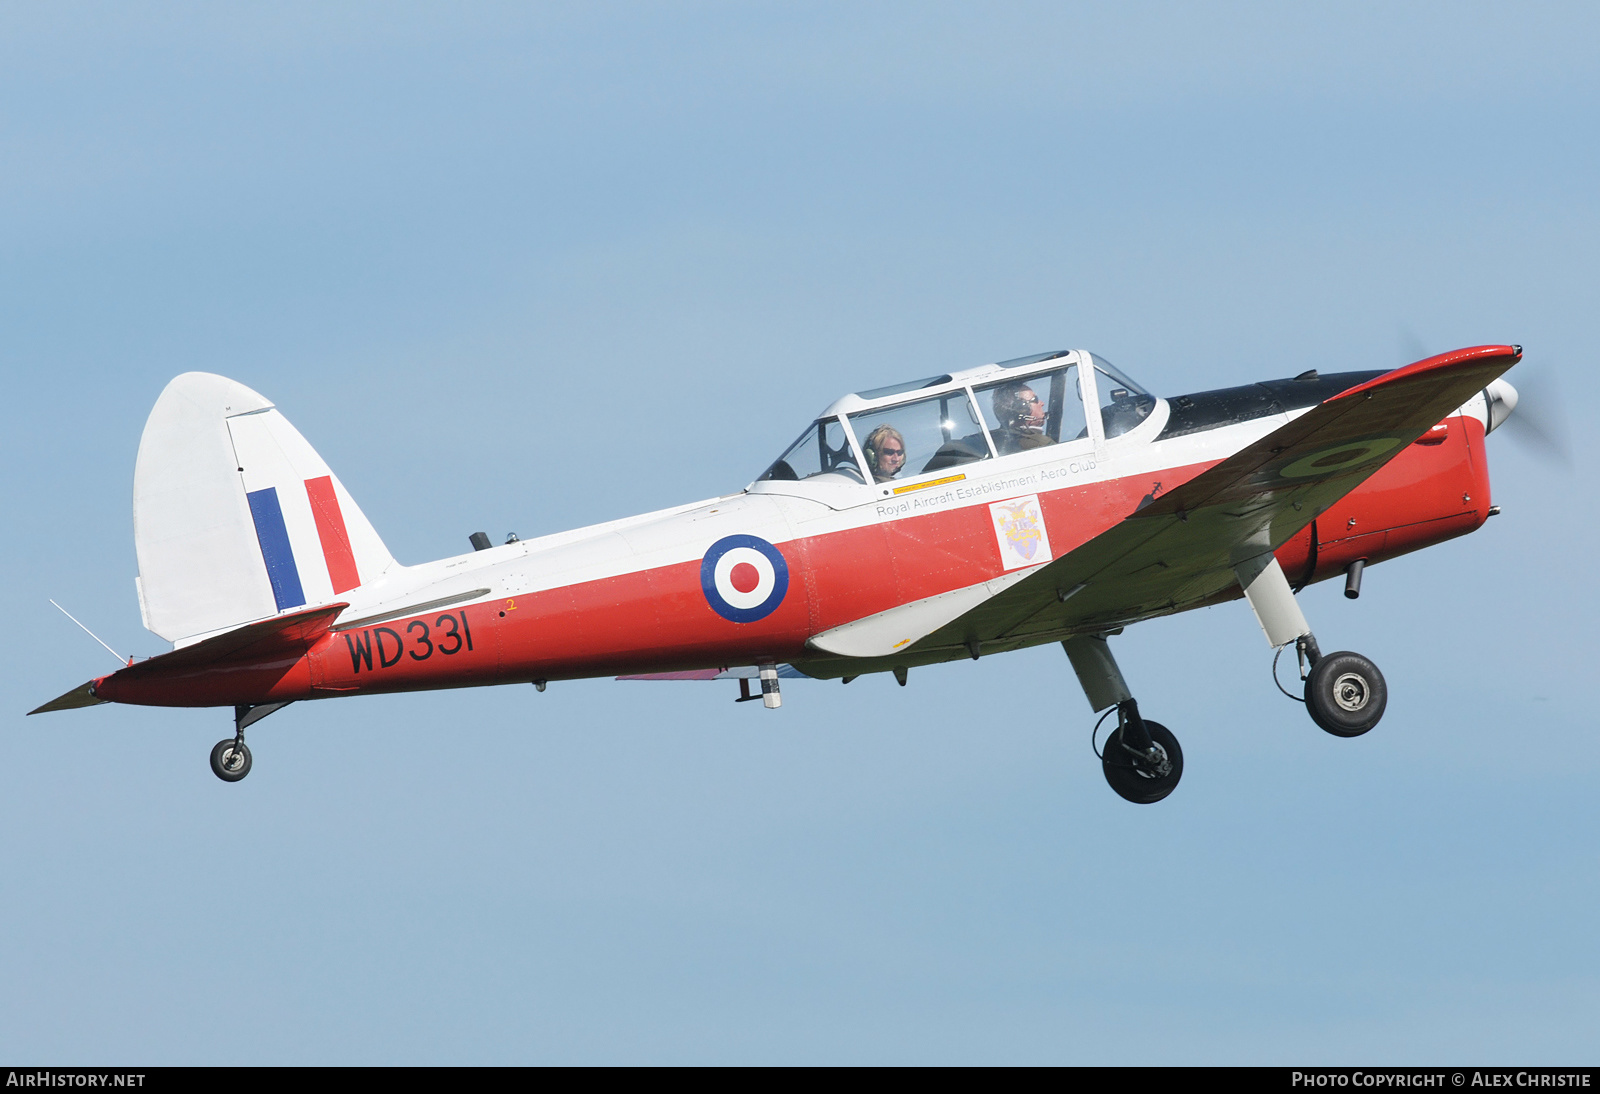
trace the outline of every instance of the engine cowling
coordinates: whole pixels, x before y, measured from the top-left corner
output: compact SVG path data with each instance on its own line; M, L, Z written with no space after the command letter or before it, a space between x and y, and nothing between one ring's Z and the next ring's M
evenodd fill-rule
M1276 552L1290 582L1297 587L1343 574L1353 561L1375 563L1475 531L1489 516L1492 502L1484 441L1493 400L1481 396L1453 416L1436 425L1348 495L1338 501Z

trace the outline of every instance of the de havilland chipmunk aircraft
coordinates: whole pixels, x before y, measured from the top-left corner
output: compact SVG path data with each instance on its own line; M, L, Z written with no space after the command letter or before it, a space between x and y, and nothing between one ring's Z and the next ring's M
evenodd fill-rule
M214 774L235 782L251 770L245 727L292 702L373 693L612 676L636 679L738 679L742 697L780 706L780 678L851 679L972 657L1061 642L1093 711L1117 717L1098 754L1111 787L1130 802L1160 801L1178 784L1184 760L1173 733L1142 715L1107 642L1130 623L1244 597L1279 654L1294 646L1311 720L1338 737L1365 734L1384 713L1387 685L1374 663L1354 652L1322 652L1293 594L1306 584L1343 574L1348 596L1358 596L1363 567L1473 531L1492 514L1484 438L1514 411L1518 393L1499 376L1521 360L1521 347L1489 344L1434 356L1394 370L1302 375L1163 399L1152 396L1102 358L1081 349L1041 354L847 395L827 407L756 481L737 493L568 532L494 546L479 532L467 554L409 567L396 561L337 477L268 399L235 381L202 372L177 376L160 395L142 435L133 484L138 597L144 625L175 648L86 683L31 713L108 703L233 708L235 732L211 751Z

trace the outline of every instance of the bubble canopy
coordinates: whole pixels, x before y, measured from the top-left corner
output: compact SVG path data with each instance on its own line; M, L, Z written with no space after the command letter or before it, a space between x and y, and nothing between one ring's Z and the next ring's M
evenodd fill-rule
M1033 354L957 372L861 391L835 400L763 474L752 487L790 483L857 487L904 483L959 467L1058 445L1064 447L1063 453L1130 432L1150 417L1158 401L1106 360L1085 350Z

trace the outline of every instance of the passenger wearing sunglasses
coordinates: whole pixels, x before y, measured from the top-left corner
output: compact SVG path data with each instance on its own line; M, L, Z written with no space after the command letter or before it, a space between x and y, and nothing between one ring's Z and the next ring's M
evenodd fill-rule
M887 424L880 424L869 433L863 444L864 453L875 482L882 483L894 478L904 469L906 456L903 436L897 429Z

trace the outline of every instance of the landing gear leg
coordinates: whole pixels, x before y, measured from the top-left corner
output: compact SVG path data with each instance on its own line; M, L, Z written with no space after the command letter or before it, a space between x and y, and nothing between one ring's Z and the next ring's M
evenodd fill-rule
M1100 754L1104 776L1113 790L1124 799L1139 804L1151 804L1168 796L1180 781L1184 760L1177 739L1165 726L1142 718L1103 636L1083 636L1062 642L1093 710L1102 711L1115 706L1119 724L1107 740Z
M1234 567L1238 579L1270 644L1276 649L1294 643L1302 671L1305 704L1313 722L1330 734L1343 737L1359 736L1377 725L1386 708L1387 690L1382 674L1370 659L1347 650L1323 655L1312 632L1275 557L1268 555Z

